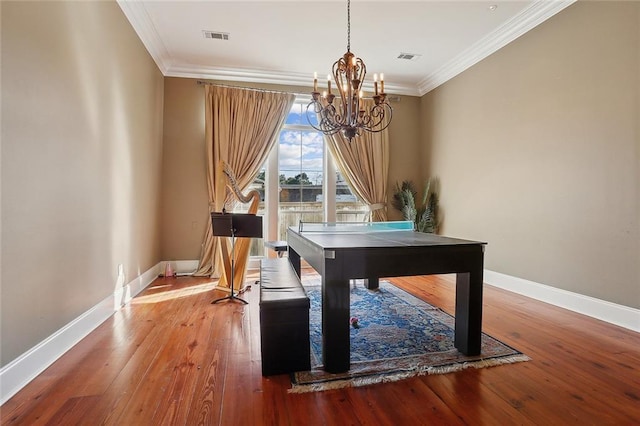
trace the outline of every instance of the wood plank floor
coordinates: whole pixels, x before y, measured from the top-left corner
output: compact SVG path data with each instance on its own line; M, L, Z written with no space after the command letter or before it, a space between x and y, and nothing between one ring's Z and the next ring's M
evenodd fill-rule
M260 291L255 285L243 295L251 303L246 306L234 302L211 305L210 301L225 294L213 289L213 283L200 277L160 278L1 407L2 425L326 425L444 425L567 424L622 425L640 424L640 334L485 285L483 331L517 348L533 359L529 362L443 375L426 376L388 384L304 394L288 394L289 376L261 377L258 301ZM428 276L394 279L390 281L452 314L454 308L454 276Z

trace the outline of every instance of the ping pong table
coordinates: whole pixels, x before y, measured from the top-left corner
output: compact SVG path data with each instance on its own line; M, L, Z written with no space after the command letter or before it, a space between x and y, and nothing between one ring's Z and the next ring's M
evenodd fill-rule
M300 258L304 259L321 275L322 313L322 353L324 369L332 373L344 372L350 369L350 279L364 279L368 288L377 288L379 278L436 274L456 273L456 297L454 346L465 355L479 355L481 347L481 337L484 247L486 243L459 239L414 231L413 222L407 221L392 222L354 223L302 223L297 227L289 227L287 237L290 261L300 278Z

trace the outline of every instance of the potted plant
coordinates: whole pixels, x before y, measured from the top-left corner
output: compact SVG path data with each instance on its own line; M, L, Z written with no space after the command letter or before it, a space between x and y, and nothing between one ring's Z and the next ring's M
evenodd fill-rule
M416 204L417 192L412 182L406 180L400 185L396 183L396 189L393 196L392 206L402 213L404 220L413 221L416 226L416 230L420 232L431 233L437 233L440 222L438 215L438 192L439 182L438 178L429 178L426 183L420 206Z

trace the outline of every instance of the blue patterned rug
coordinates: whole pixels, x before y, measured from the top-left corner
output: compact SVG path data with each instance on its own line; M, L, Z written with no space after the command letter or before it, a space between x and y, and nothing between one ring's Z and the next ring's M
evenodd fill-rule
M311 358L311 371L297 372L292 375L292 393L316 391L352 386L359 386L399 380L418 375L448 373L467 368L481 368L530 360L527 356L505 344L483 333L481 354L477 356L465 356L454 347L454 317L434 307L385 281L381 281L378 291L367 290L361 283L351 285L351 316L357 318L357 327L351 327L351 368L347 373L335 374L327 373L322 368L321 305L320 286L304 284L311 302L310 319Z

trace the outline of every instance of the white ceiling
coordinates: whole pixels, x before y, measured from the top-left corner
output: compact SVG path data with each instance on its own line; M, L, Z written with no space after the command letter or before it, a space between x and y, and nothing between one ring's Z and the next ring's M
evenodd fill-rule
M335 61L347 51L347 15L346 0L252 1L168 1L154 0L140 1L118 0L120 6L164 75L168 76L311 86L314 70L323 80ZM351 6L351 51L364 60L368 71L365 89L371 90L373 73L385 73L385 91L391 94L422 95L443 83L568 6L576 0L440 1L419 0L407 1L353 0ZM205 39L204 30L229 33L229 41ZM397 58L400 53L421 54L417 60L411 61Z

